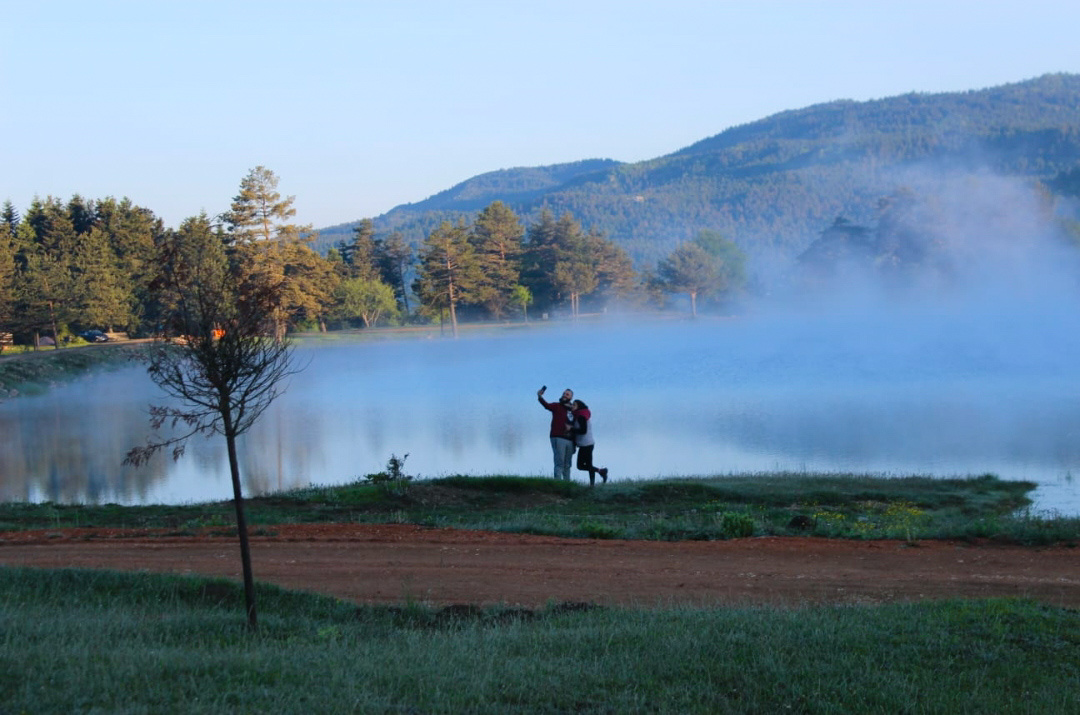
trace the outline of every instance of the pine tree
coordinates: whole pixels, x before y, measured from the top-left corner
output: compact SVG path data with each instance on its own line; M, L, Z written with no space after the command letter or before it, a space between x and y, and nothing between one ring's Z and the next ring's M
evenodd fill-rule
M390 286L405 315L409 316L408 287L406 277L413 262L413 252L400 232L394 232L385 238L376 240L375 245L376 262L383 282Z
M87 202L79 195L75 193L68 203L67 208L67 212L73 228L76 234L81 235L87 234L95 224L95 216L93 202Z
M295 323L301 321L316 321L321 331L326 332L325 318L332 311L334 303L334 292L340 279L331 263L311 248L307 241L294 241L281 244L281 257L285 277L283 297L288 321Z
M0 217L0 333L13 333L12 319L15 309L15 256L16 252L15 239L17 224L13 227L4 217ZM5 207L5 214L10 206L9 202ZM0 343L0 350L4 349Z
M600 305L609 298L626 296L636 288L637 277L630 259L620 247L596 231L585 233L571 214L567 213L556 220L551 212L545 209L541 214L538 222L530 226L522 264L521 282L530 292L539 308L543 310L550 309L563 302L568 302L572 316L580 315L583 300L589 298Z
M250 286L271 286L275 296L282 302L271 311L274 338L283 341L290 318L315 315L330 304L330 294L326 289L327 273L332 272L328 264L320 267L310 246L316 236L312 226L301 226L288 222L295 214L292 196L284 198L277 191L278 177L271 171L259 165L242 180L239 194L233 200L230 211L224 215L237 259L244 268L242 273ZM303 266L317 270L320 274L313 279L304 275Z
M553 272L553 283L557 294L570 301L571 313L575 318L580 314L580 301L582 297L591 293L599 286L597 272L599 256L595 250L595 243L590 236L583 234L580 226L568 212L560 218L556 225L555 250L555 260Z
M495 201L481 212L474 223L470 238L475 250L480 274L474 296L475 301L483 306L493 318L500 319L508 313L514 299L514 287L519 284L521 272L521 260L524 250L523 239L525 231L517 215L501 201Z
M272 171L262 166L258 166L242 179L239 194L232 199L231 210L223 216L230 229L230 237L240 245L281 239L284 233L292 233L296 227L286 222L297 213L292 205L295 197L290 196L283 199L277 189L279 179Z
M342 248L343 259L350 269L349 273L353 278L375 279L379 273L376 263L376 246L374 222L369 218L361 220L357 226L353 228L354 234L353 241Z
M457 310L459 305L469 302L478 282L479 272L474 250L469 240L469 231L462 218L456 225L446 220L429 235L419 253L420 264L417 278L414 284L414 290L424 305L442 315L443 310L448 312L454 338L458 336Z
M545 208L541 213L537 222L529 226L527 233L527 241L522 260L521 282L531 293L538 308L542 311L549 310L556 302L558 297L554 283L554 276L558 236L557 224L553 213Z
M119 325L126 325L130 314L130 291L118 275L116 256L108 240L107 234L99 228L94 227L81 237L72 260L72 292L74 300L74 320L86 327L97 326L110 330Z
M640 279L628 254L618 245L611 240L596 233L590 233L588 239L596 256L596 267L598 286L594 294L606 303L612 299L625 299L639 290Z
M39 346L41 333L49 332L58 348L60 328L66 325L75 312L73 284L72 261L77 243L77 237L66 207L50 196L45 202L35 199L17 233L17 248L15 286L18 329L33 333L35 347Z
M19 214L10 200L6 200L0 210L0 220L7 228L10 234L13 236L21 221Z
M150 317L146 315L147 306L152 303L149 286L156 268L155 257L164 233L163 223L151 210L136 206L127 198L118 201L110 197L96 202L94 206L95 225L106 234L115 259L115 274L125 294L125 300L128 308L126 316L117 322L130 332L148 329L142 322Z

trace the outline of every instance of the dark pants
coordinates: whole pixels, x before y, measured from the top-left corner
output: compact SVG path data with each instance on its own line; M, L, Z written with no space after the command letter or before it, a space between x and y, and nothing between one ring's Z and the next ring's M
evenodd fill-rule
M593 466L593 455L594 445L578 446L576 466L578 470L589 471L590 484L593 484L595 480L595 475L599 470Z

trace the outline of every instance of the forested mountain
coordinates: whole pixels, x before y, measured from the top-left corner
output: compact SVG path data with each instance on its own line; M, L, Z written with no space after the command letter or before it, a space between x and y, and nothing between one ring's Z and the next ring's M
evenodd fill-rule
M549 193L574 183L583 177L598 177L619 166L620 162L607 159L593 159L551 166L504 169L479 175L421 201L396 207L375 219L376 229L380 232L401 231L415 245L445 220L456 221L460 216L470 219L494 201L501 201L509 206L535 206ZM361 224L359 220L318 230L321 238L315 244L324 248L351 241L355 227Z
M1041 181L1053 191L1074 195L1080 156L1080 74L1055 74L999 87L955 93L928 94L916 93L866 102L836 101L781 113L725 131L663 157L633 164L598 159L550 167L509 169L480 175L420 202L400 206L373 220L377 231L399 231L414 245L443 220L470 219L489 202L500 200L531 224L545 207L558 215L569 212L585 227L604 233L643 266L653 263L702 229L716 230L730 238L751 257L798 255L840 215L857 223L873 223L880 199L899 189L918 189L919 181L936 172L986 172ZM355 222L321 230L321 247L350 240Z

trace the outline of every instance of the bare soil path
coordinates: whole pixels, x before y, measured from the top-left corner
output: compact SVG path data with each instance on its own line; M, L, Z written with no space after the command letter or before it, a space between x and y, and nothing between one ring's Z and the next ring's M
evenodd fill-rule
M924 541L911 546L897 541L856 541L770 537L704 542L602 541L393 525L331 525L266 526L267 535L251 537L255 579L289 588L327 594L360 603L499 604L540 607L550 602L578 601L648 607L658 605L735 605L866 604L957 597L1024 596L1054 605L1080 609L1080 549L1061 546L1034 548L983 543ZM212 535L174 536L144 530L64 529L0 534L0 566L75 567L219 576L240 580L239 547L234 537Z

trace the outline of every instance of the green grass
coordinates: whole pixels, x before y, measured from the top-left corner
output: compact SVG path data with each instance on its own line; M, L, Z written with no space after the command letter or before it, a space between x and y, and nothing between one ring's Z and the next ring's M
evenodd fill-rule
M431 526L482 529L573 537L675 540L732 538L756 535L804 535L864 539L994 539L1020 544L1080 543L1080 519L1030 513L1027 495L1036 485L1030 482L1006 481L988 475L964 479L917 477L891 478L854 475L812 475L779 473L690 479L620 481L597 487L542 478L456 476L402 484L397 491L364 481L338 486L315 486L246 500L249 524L272 533L273 525L295 523L410 523ZM77 527L157 528L172 533L231 526L234 507L228 501L198 504L134 506L0 503L0 530Z
M0 569L0 711L18 713L120 712L603 713L642 712L701 713L1059 713L1080 711L1080 617L1076 612L1015 600L961 601L867 607L631 610L553 604L544 610L452 608L437 610L416 603L393 607L358 606L259 584L260 630L252 633L243 626L241 587L221 580L69 570Z

